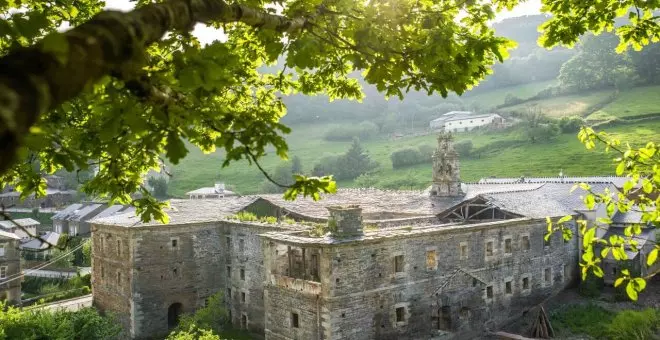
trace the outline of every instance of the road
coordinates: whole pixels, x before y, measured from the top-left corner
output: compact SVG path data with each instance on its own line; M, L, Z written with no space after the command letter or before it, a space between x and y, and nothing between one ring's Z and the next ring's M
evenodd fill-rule
M26 276L42 277L55 278L70 278L76 276L76 272L68 272L52 270L43 270L45 269L37 270L29 270L29 269L22 272ZM80 267L79 270L81 275L85 275L91 273L91 267Z
M71 311L76 311L83 308L92 306L92 294L66 300L54 302L49 304L41 305L34 308L40 309L59 310L61 309Z

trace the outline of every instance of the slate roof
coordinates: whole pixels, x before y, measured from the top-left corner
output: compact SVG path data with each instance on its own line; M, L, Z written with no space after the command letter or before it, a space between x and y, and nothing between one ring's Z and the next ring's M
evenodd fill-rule
M618 211L612 216L612 222L619 224L635 224L642 223L642 218L643 212L636 210L631 210L625 213Z
M571 193L572 183L544 183L537 189L528 191L501 193L485 194L481 196L503 210L515 213L526 217L537 218L554 217L574 214L578 210L585 210L586 208L583 202L584 191L576 190ZM612 184L593 184L592 189L597 192L603 192L607 187L611 190L616 190Z
M582 176L570 177L566 176L556 177L526 177L522 176L517 178L483 178L478 181L478 183L487 184L496 184L519 183L573 183L571 184L584 183L592 184L599 183L611 183L618 187L622 187L625 182L630 179L629 177L619 176Z
M17 224L23 227L34 226L40 225L40 222L37 221L31 218L23 218L21 219L15 219L11 221L6 220L0 221L0 227L1 229L5 229L7 230L15 228Z
M48 249L51 245L55 245L59 242L60 234L55 232L50 231L39 237L47 241L43 242L39 239L34 238L24 243L19 246L20 249L36 251L41 250Z
M170 208L166 210L170 220L169 224L184 224L217 221L223 219L240 211L258 198L254 196L245 196L243 197L227 197L220 199L198 199L194 200L184 199L176 199L170 200ZM88 222L95 224L112 225L130 227L134 227L154 225L160 225L161 223L157 221L153 221L146 223L141 222L140 218L136 216L135 211L127 211L105 217L95 218Z
M218 190L214 187L203 187L186 193L186 195L220 195L231 196L236 195L233 191L227 190L225 189L221 191Z
M7 232L3 230L0 230L0 239L5 238L18 240L21 238L11 232Z
M77 203L68 206L51 217L52 220L63 220L67 218L75 211L83 207L83 204Z
M74 190L61 190L49 188L48 187L45 191L46 196L50 195L59 194L63 194L72 195L76 193L76 191ZM3 197L16 197L20 196L20 193L16 191L9 191L4 193L0 193L0 198ZM34 193L33 193L28 196L30 197L34 197Z

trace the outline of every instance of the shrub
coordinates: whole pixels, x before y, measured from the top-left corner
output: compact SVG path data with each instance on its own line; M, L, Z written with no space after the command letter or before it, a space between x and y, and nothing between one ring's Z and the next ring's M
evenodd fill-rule
M585 123L584 119L578 116L572 116L568 117L562 117L559 121L559 127L562 133L575 133L579 131L580 127L584 125Z
M390 158L394 169L419 164L425 162L421 154L418 149L411 147L405 147L407 148L398 149L391 153Z
M229 215L229 219L233 219L238 220L244 222L257 221L260 219L254 214L249 212L243 211L241 211L234 215L230 216Z
M470 155L473 148L473 144L471 140L462 140L454 143L454 148L458 154L462 157L467 157Z
M504 102L505 106L510 106L522 103L524 100L510 93L507 93L505 97Z
M426 162L430 162L432 159L433 154L436 149L436 147L430 144L428 144L422 143L424 144L419 144L418 147L417 147L421 156L424 160Z
M559 311L551 312L550 319L556 330L567 330L574 334L586 334L597 339L603 339L606 333L604 325L608 323L613 317L613 313L599 306L591 304L585 305L572 305Z
M625 310L618 313L607 327L606 332L607 337L614 340L623 339L637 339L635 340L652 339L658 328L658 324L660 324L660 311L652 309L647 309L642 311L637 311Z

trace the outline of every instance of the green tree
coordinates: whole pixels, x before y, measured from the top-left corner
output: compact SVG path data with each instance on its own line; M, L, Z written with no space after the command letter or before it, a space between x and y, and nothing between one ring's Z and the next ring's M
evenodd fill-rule
M167 192L168 190L168 183L166 179L162 177L158 176L160 177L149 177L148 181L148 185L152 188L152 194L157 198L167 198L168 196Z
M279 121L286 111L282 97L295 92L311 95L324 93L332 99L362 99L359 83L350 77L353 71L364 71L364 80L386 96L402 96L410 90L447 96L449 92L464 93L490 72L490 66L506 57L514 42L496 35L489 23L497 11L516 7L520 0L466 1L462 0L334 1L253 1L193 0L135 1L139 8L128 13L101 12L104 0L87 0L59 2L28 0L1 2L0 11L7 19L0 24L0 155L0 187L11 183L23 196L46 193L42 174L64 169L74 171L98 166L99 172L80 186L86 194L108 198L114 203L132 203L145 221L154 218L166 223L167 217L162 210L167 204L156 200L143 186L143 173L159 166L161 155L176 165L188 152L188 142L208 153L220 147L226 154L223 167L241 159L257 162L270 146L283 158L288 150L283 135L290 130ZM638 50L660 34L653 11L659 6L653 1L615 0L587 3L564 0L545 0L542 10L553 15L541 28L543 47L574 44L586 31L612 30L620 37L619 51L631 45ZM289 200L300 194L318 199L320 191L332 192L336 189L332 179L300 176L284 195ZM222 28L227 40L203 46L189 32L197 22ZM273 64L281 57L288 68L263 72L261 67ZM630 23L614 28L615 19L630 15ZM63 33L56 32L65 23L75 28ZM144 196L132 201L131 197L137 190ZM279 14L274 14L273 5L279 6Z
M361 144L357 138L353 140L353 141L347 152L338 160L338 172L335 176L339 179L353 179L376 168L378 164L372 160L367 152L363 149Z

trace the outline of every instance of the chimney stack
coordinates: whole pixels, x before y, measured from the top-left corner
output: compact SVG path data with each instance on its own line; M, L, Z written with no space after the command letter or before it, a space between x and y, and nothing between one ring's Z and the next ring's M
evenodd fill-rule
M331 206L327 207L330 214L328 221L328 225L333 236L358 236L363 235L362 214L362 209L357 205L350 205L346 206Z

